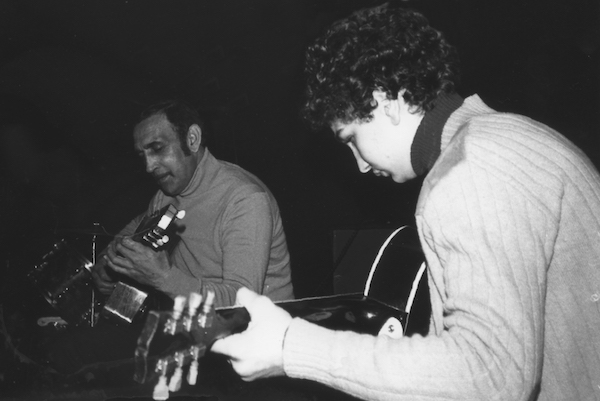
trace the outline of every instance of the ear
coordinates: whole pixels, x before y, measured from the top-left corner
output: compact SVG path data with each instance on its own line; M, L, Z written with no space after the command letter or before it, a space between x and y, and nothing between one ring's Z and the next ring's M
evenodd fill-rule
M373 90L373 98L382 109L386 116L389 117L394 125L398 125L400 121L401 108L403 104L401 100L403 100L401 91L396 99L390 99L386 93L382 91L378 90Z
M195 154L201 146L202 132L201 128L197 124L193 124L188 128L187 139L187 144L190 150Z

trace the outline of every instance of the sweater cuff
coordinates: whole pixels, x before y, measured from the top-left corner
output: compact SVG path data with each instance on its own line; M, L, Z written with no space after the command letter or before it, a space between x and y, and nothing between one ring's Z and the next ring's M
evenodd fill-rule
M327 345L331 343L328 337L336 336L334 332L299 318L294 318L291 322L287 330L283 350L283 363L285 374L290 377L328 382L326 377L335 372L336 363L331 357L331 348Z

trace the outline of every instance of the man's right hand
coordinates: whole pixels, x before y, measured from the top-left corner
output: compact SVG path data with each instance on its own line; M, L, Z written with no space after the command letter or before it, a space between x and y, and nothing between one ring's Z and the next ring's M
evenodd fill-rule
M104 258L100 258L100 259L91 269L92 277L96 286L101 293L106 296L110 295L114 289L116 282L111 276L107 270L109 269Z

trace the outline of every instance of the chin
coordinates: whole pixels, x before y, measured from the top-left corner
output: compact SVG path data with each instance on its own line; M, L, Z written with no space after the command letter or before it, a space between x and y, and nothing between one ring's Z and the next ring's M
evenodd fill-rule
M413 177L399 176L390 176L390 178L396 183L400 183L398 184L404 183L411 180L412 178Z
M173 197L177 195L177 193L173 188L166 186L160 186L160 189L165 195Z

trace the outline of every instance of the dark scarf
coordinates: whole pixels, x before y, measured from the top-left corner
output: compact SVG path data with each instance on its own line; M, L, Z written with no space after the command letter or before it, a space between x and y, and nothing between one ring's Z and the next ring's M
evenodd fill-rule
M441 150L441 138L444 125L451 114L462 105L464 99L455 93L450 94L446 93L442 93L435 102L433 109L425 113L425 115L418 128L413 141L411 149L411 162L415 173L419 176L426 174L433 166L440 154Z

